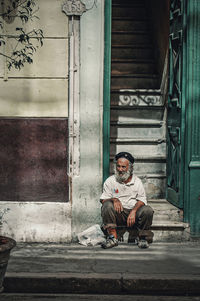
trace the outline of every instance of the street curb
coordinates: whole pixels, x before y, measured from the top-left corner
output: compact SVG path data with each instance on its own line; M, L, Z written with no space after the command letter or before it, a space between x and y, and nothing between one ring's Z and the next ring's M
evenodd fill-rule
M58 293L97 294L141 294L145 295L149 294L154 295L160 295L195 296L200 295L200 277L196 276L184 276L170 275L166 276L160 275L152 276L146 275L122 274L118 273L112 274L108 274L86 273L87 274L75 273L39 274L33 273L10 273L6 275L4 282L4 293Z

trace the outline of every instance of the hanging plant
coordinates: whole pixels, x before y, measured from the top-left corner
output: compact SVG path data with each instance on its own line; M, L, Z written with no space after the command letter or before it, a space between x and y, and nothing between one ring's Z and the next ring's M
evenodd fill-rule
M9 70L13 67L17 69L21 69L25 63L29 63L29 64L33 62L33 55L36 50L43 45L43 31L40 29L32 29L26 32L25 25L30 22L34 19L39 19L37 15L39 8L34 0L0 0L0 54L6 58L7 65ZM18 24L21 24L21 26L16 26L14 34L12 31L12 34L6 31L6 24L11 24L16 20L18 20ZM6 46L10 40L12 44L11 50L6 47ZM6 48L6 51L3 50Z

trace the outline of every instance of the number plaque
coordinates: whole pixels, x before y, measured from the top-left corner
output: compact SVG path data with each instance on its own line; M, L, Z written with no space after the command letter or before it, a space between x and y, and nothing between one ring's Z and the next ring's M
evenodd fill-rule
M84 4L79 0L68 0L63 6L63 13L64 11L67 16L81 16L85 11L86 13L86 8Z

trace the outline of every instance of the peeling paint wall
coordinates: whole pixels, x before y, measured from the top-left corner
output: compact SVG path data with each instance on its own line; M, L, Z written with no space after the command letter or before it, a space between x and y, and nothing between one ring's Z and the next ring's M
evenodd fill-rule
M99 199L102 187L102 113L103 99L103 62L104 40L104 1L98 0L92 9L83 14L80 25L81 31L80 44L81 42L80 51L81 62L80 71L80 131L80 176L73 177L72 191L73 195L72 202L72 236L75 238L76 234L93 224L101 222L100 213L100 204ZM86 5L89 8L94 1L83 1Z
M67 171L67 151L63 154L60 147L68 136L68 131L66 130L58 143L57 137L62 134L59 128L55 127L54 123L58 119L59 126L64 119L67 125L68 108L68 18L62 11L63 0L35 0L40 9L37 13L38 18L25 25L27 30L41 28L44 34L44 45L36 51L33 57L33 64L28 64L19 71L14 69L8 71L5 67L5 59L0 55L0 119L3 123L8 122L9 128L4 127L4 133L1 137L0 167L1 191L4 189L0 203L0 216L4 209L10 209L3 215L1 234L13 237L17 241L40 242L66 242L71 240L71 204L65 202L69 195L62 199L57 192L54 166L58 173L63 169L64 178L63 185L66 195L68 183L66 179ZM47 172L41 172L49 161L51 166L49 170L53 181L46 190L41 193L42 201L38 196L38 187L34 190L34 183L40 179L44 189L45 187L43 180L48 181ZM16 127L16 123L32 121L40 123L37 132L31 124L29 130L26 125L21 127ZM13 33L16 27L20 27L16 20L10 24L6 24L6 29L9 34ZM49 143L47 137L54 132L55 139ZM36 142L31 143L33 136L44 145L38 146ZM41 121L48 124L45 131ZM15 134L17 129L19 139L24 142L20 143ZM22 193L18 192L23 185L25 189ZM52 154L56 151L56 158L52 158ZM29 200L25 196L25 190L29 195ZM58 187L62 179L57 179ZM54 191L54 198L52 199L52 191ZM59 157L64 157L62 162ZM14 186L18 186L16 191ZM25 128L28 134L25 134Z
M9 203L5 202L1 202L0 207L2 211L6 210L6 211L2 219L2 225L1 234L7 236L14 238L17 242L66 242L70 241L71 237L71 205L68 203L58 203L16 202Z
M25 117L68 117L68 103L67 99L68 95L68 19L62 11L63 0L36 0L36 4L39 8L37 15L39 19L34 18L32 22L27 23L25 26L26 30L42 28L44 34L43 47L39 48L33 56L33 64L26 64L20 71L13 69L9 71L4 69L5 59L0 56L0 116ZM16 27L20 27L23 25L16 20L10 24L5 24L6 31L10 34L14 33ZM13 45L12 40L8 40L8 49ZM8 76L8 80L4 79Z
M104 1L97 0L95 6L93 0L83 0L87 8L93 8L82 15L80 23L80 146L80 175L72 177L72 197L68 203L52 202L14 202L0 201L0 210L9 209L3 217L2 234L10 236L18 241L39 242L70 242L72 236L76 237L77 233L93 224L101 222L99 197L102 189L102 122L103 100L103 65L104 43ZM68 41L68 20L65 14L61 13L63 1L57 0L39 0L40 8L44 15L40 22L39 27L49 26L49 32L46 38L46 46L36 54L34 65L26 67L21 74L13 71L13 79L9 78L8 82L3 82L3 74L1 74L0 83L1 90L0 101L1 116L22 117L68 117L67 99L68 95L68 51L67 47ZM18 93L15 98L13 92L16 87L16 82L18 87ZM54 66L49 65L53 61ZM56 36L57 42L53 41ZM50 78L46 79L47 73ZM56 47L53 51L52 46Z

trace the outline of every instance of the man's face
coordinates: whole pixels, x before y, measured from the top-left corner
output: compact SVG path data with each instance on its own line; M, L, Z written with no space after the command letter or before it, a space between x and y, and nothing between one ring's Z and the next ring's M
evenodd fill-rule
M124 158L119 158L121 159L118 159L116 164L116 168L119 174L119 175L123 175L124 174L128 171L129 167L129 162L128 160Z
M121 158L117 160L116 167L115 175L118 182L123 182L127 181L131 174L130 171L129 166L129 162L128 160L124 158Z

